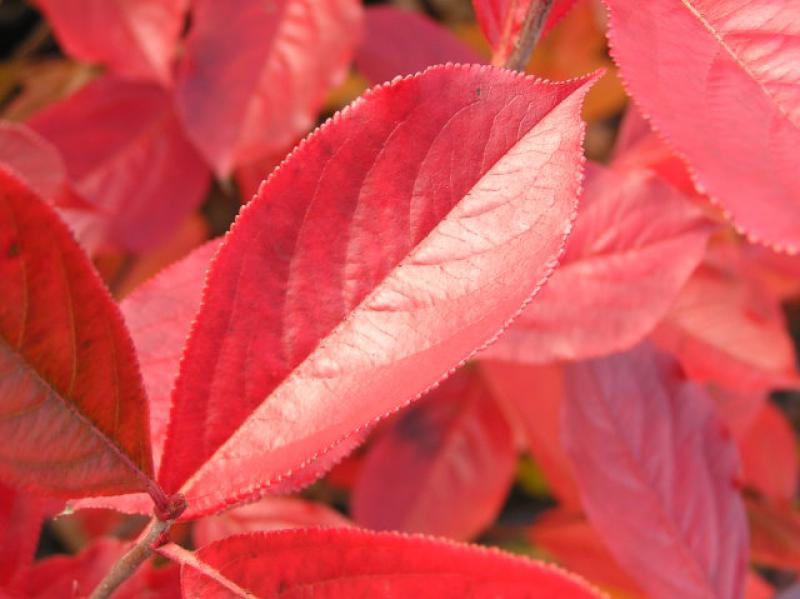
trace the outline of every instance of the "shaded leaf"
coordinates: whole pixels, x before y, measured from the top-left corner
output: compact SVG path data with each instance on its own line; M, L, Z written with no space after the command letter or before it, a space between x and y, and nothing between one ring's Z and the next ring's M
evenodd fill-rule
M160 476L166 487L186 494L190 507L185 517L196 516L260 494L280 481L308 483L358 441L352 434L416 398L499 332L549 276L570 229L580 175L582 127L578 114L589 80L552 84L490 67L446 66L374 89L300 145L242 210L211 267L202 306L188 343L175 390L169 430Z
M65 159L68 172L77 189L107 220L107 240L126 249L138 251L150 248L165 240L201 201L209 181L209 173L190 143L186 140L173 111L169 94L155 84L127 81L112 77L105 77L89 84L76 93L38 113L29 122L33 128L57 147Z
M39 538L41 526L45 516L45 507L41 499L0 483L0 589L11 581L17 573L31 565Z
M193 554L175 545L168 545L159 549L160 553L182 563L182 583L185 596L206 598L237 597L269 597L278 595L315 597L362 596L438 598L475 597L591 598L600 596L581 579L553 567L493 550L432 539L388 533L374 533L352 529L309 529L235 536L205 547Z
M71 56L84 61L106 65L112 73L135 78L152 79L167 83L171 78L171 67L189 0L33 0L42 11L55 32L61 46Z
M255 161L284 148L311 128L327 91L343 78L359 34L361 8L359 0L277 0L267 3L248 0L192 0L192 27L186 43L186 51L179 64L175 91L178 111L188 134L219 176L227 176L235 166Z
M733 482L738 470L737 451L715 414L710 400L699 387L685 380L676 362L645 344L629 352L567 367L567 395L564 408L564 436L590 522L599 532L616 558L653 598L741 597L747 566L748 531L743 502Z
M0 170L0 305L0 436L4 440L0 449L0 476L38 491L68 497L111 494L148 489L153 485L147 407L133 347L119 312L88 261L56 214L18 181Z
M747 503L747 512L750 525L752 540L751 552L753 562L774 568L792 570L800 572L800 514L797 510L784 505L772 505L750 499Z
M421 401L404 412L386 429L382 430L369 448L351 499L352 516L356 524L373 529L423 533L460 540L470 540L496 518L511 487L517 459L511 430L493 397L475 370L463 368L432 391Z
M655 126L690 165L697 181L728 213L733 222L751 238L788 251L800 251L800 171L796 167L796 150L800 141L800 4L767 0L655 0L643 11L638 3L627 0L605 0L610 10L610 36L612 53L635 100Z

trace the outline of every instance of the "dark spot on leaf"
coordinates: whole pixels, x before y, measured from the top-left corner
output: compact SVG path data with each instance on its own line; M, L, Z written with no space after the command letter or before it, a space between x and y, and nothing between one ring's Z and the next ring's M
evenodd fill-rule
M415 406L408 410L403 415L398 421L396 427L396 431L399 437L405 441L417 447L418 451L424 454L429 455L435 454L438 450L442 443L441 430L437 423L426 417L426 411Z
M476 96L479 97L480 97L481 93L481 88L479 87L478 86L475 90Z
M7 258L11 259L17 257L20 252L19 244L16 240L12 240L8 246L5 253Z

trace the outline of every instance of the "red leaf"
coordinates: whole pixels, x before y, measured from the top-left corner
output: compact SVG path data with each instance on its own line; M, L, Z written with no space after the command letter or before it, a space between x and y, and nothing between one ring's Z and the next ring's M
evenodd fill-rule
M351 501L353 518L358 525L374 529L424 533L461 540L472 539L497 517L512 483L517 458L511 428L475 369L462 369L429 394L425 399L401 414L398 419L375 440L369 450Z
M171 79L171 66L189 0L34 0L35 4L43 11L65 51L77 59L105 65L114 73L129 77L151 79L167 82Z
M0 171L0 318L0 450L0 476L41 492L67 497L111 494L150 489L152 468L147 419L147 407L133 347L120 314L88 260L54 212L14 178Z
M172 109L169 95L157 85L106 77L93 82L71 96L49 107L32 118L30 125L56 146L64 157L69 173L79 192L108 219L107 240L136 252L147 249L165 240L200 202L208 185L209 173L190 143L186 140Z
M653 338L659 346L676 355L691 378L703 382L710 382L738 393L752 393L775 387L791 387L798 382L793 347L779 301L741 267L737 248L724 246L713 250L703 265L695 272L679 295L666 319L657 327Z
M638 343L656 327L703 256L711 227L701 211L648 170L614 171L597 167L589 173L578 219L560 266L535 303L531 304L503 337L483 354L485 358L535 363L591 358L625 350Z
M185 493L190 506L185 516L196 516L260 494L292 473L309 482L330 464L329 451L342 458L342 439L358 442L351 434L416 398L501 330L550 274L570 227L581 167L580 101L591 83L587 79L555 85L490 67L446 66L375 89L333 119L294 151L241 213L211 267L203 304L188 344L174 394L169 433L160 475L166 487Z
M328 90L343 78L359 34L361 8L359 0L276 0L269 3L246 0L193 0L192 27L187 42L186 52L178 68L176 91L178 111L189 135L220 177L227 176L235 166L255 161L283 149L310 128Z
M752 536L752 560L759 564L774 568L794 570L800 572L800 514L796 509L792 509L788 506L779 506L748 500L747 505L747 510Z
M38 541L42 523L45 517L44 503L38 498L12 488L0 483L0 593L3 586L8 584L20 570L29 567L32 562Z
M485 63L481 57L433 19L414 11L402 10L389 6L368 7L365 13L365 32L355 58L357 68L366 78L375 83L387 81L399 75L408 75L421 71L429 66L444 63Z
M640 3L627 0L605 0L610 9L610 35L612 52L631 93L655 126L692 167L696 179L729 214L734 223L752 238L791 252L800 250L800 169L796 169L796 149L800 144L800 26L800 4L767 0L654 0L642 11Z
M626 353L567 367L567 392L564 410L564 437L573 463L588 517L616 558L653 598L686 598L741 597L747 566L748 534L744 506L734 484L738 468L736 450L713 411L711 402L701 389L683 378L678 365L646 344Z
M561 424L560 414L564 390L563 370L560 365L534 366L481 360L480 367L481 373L495 397L505 410L511 423L516 423L521 427L528 450L544 474L553 494L562 505L579 506L580 501L570 461L563 448L560 432Z
M742 458L744 484L753 488L762 495L776 502L790 504L796 494L798 486L798 470L800 466L797 451L797 445L794 432L781 410L768 401L749 429L738 441Z
M158 469L165 439L170 407L170 394L177 375L185 341L189 334L191 325L200 306L206 270L219 245L219 241L211 241L197 249L183 259L163 271L140 287L121 303L121 309L135 345L150 406L150 426L154 464Z
M710 383L706 388L715 405L716 410L720 417L735 436L741 436L749 430L755 419L763 409L768 394L764 391L754 391L737 392L722 388Z
M205 547L193 554L175 545L162 546L159 552L183 564L182 581L185 596L206 598L271 596L292 597L409 597L440 599L468 597L523 597L564 599L600 597L582 579L544 564L489 549L420 537L388 533L374 533L352 529L310 529L235 536Z
M501 66L505 64L515 45L529 9L535 2L541 2L541 0L472 0L477 20L493 51L493 64ZM542 30L543 34L549 31L572 7L577 0L555 0L549 12Z
M193 533L196 546L201 547L236 534L296 528L304 528L321 526L330 527L350 527L350 521L338 512L322 503L316 503L296 498L282 497L267 497L261 501L231 510L221 514L204 518L194 524Z

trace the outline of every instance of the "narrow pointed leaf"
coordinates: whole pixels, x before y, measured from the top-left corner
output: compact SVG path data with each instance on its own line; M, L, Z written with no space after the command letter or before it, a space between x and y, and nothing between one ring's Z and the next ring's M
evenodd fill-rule
M126 249L139 251L150 248L165 240L201 201L209 181L209 171L182 132L167 92L155 84L127 81L114 77L105 77L89 84L76 93L35 115L28 124L58 148L66 161L67 170L77 189L107 220L107 240Z
M796 167L796 150L800 141L800 4L790 1L758 0L654 0L643 11L640 3L627 0L605 0L610 10L610 37L612 53L635 100L654 125L689 164L698 183L727 212L735 224L752 238L786 251L800 251L800 172Z
M517 459L512 432L495 400L476 371L462 369L405 412L373 442L367 454L351 499L352 516L356 524L373 529L423 533L460 540L470 540L496 518L511 487Z
M54 212L17 180L0 170L0 362L0 477L44 493L68 497L111 494L149 489L152 470L146 401L132 344L120 314L88 260Z
M186 43L186 51L178 67L175 97L179 113L186 130L208 162L220 176L227 176L235 166L254 161L284 148L310 129L327 91L344 77L359 35L361 4L359 0L277 0L270 2L254 2L250 0L192 0L192 27Z
M444 66L373 90L325 125L298 148L243 209L211 267L202 306L186 350L173 399L170 428L159 477L169 489L186 493L190 517L263 492L267 487L316 463L359 429L416 398L504 328L550 274L570 228L580 176L582 125L578 114L588 79L555 84L488 67Z
M42 10L65 51L76 59L106 65L111 72L129 77L167 82L171 79L171 67L189 0L35 0L35 4Z
M470 596L477 599L495 597L546 599L594 598L600 596L580 578L548 565L492 550L422 537L385 533L374 533L352 529L310 529L235 536L210 545L193 554L173 544L162 547L159 552L182 564L182 583L185 596L213 599L235 597L412 597L446 599Z
M360 73L375 84L387 81L397 76L413 74L433 65L447 63L481 63L485 62L479 55L436 21L418 12L398 9L390 6L376 6L367 8L365 15L364 35L355 57L355 64Z
M564 437L574 466L586 513L617 559L654 599L681 597L689 598L738 597L742 594L747 566L748 531L743 502L733 482L739 473L736 449L714 412L710 399L697 385L686 381L674 360L645 344L626 353L570 366L567 370L567 392L564 413Z
M533 363L586 359L626 350L638 343L656 327L703 256L711 226L700 210L649 170L635 169L624 171L596 167L589 171L578 218L560 266L535 303L527 307L507 333L482 355L487 358Z

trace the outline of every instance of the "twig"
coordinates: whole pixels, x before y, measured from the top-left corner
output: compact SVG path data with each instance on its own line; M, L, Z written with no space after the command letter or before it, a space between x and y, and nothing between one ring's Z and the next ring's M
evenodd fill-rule
M534 0L529 8L518 37L514 47L505 64L506 68L519 71L524 71L529 61L541 33L544 24L554 0Z

